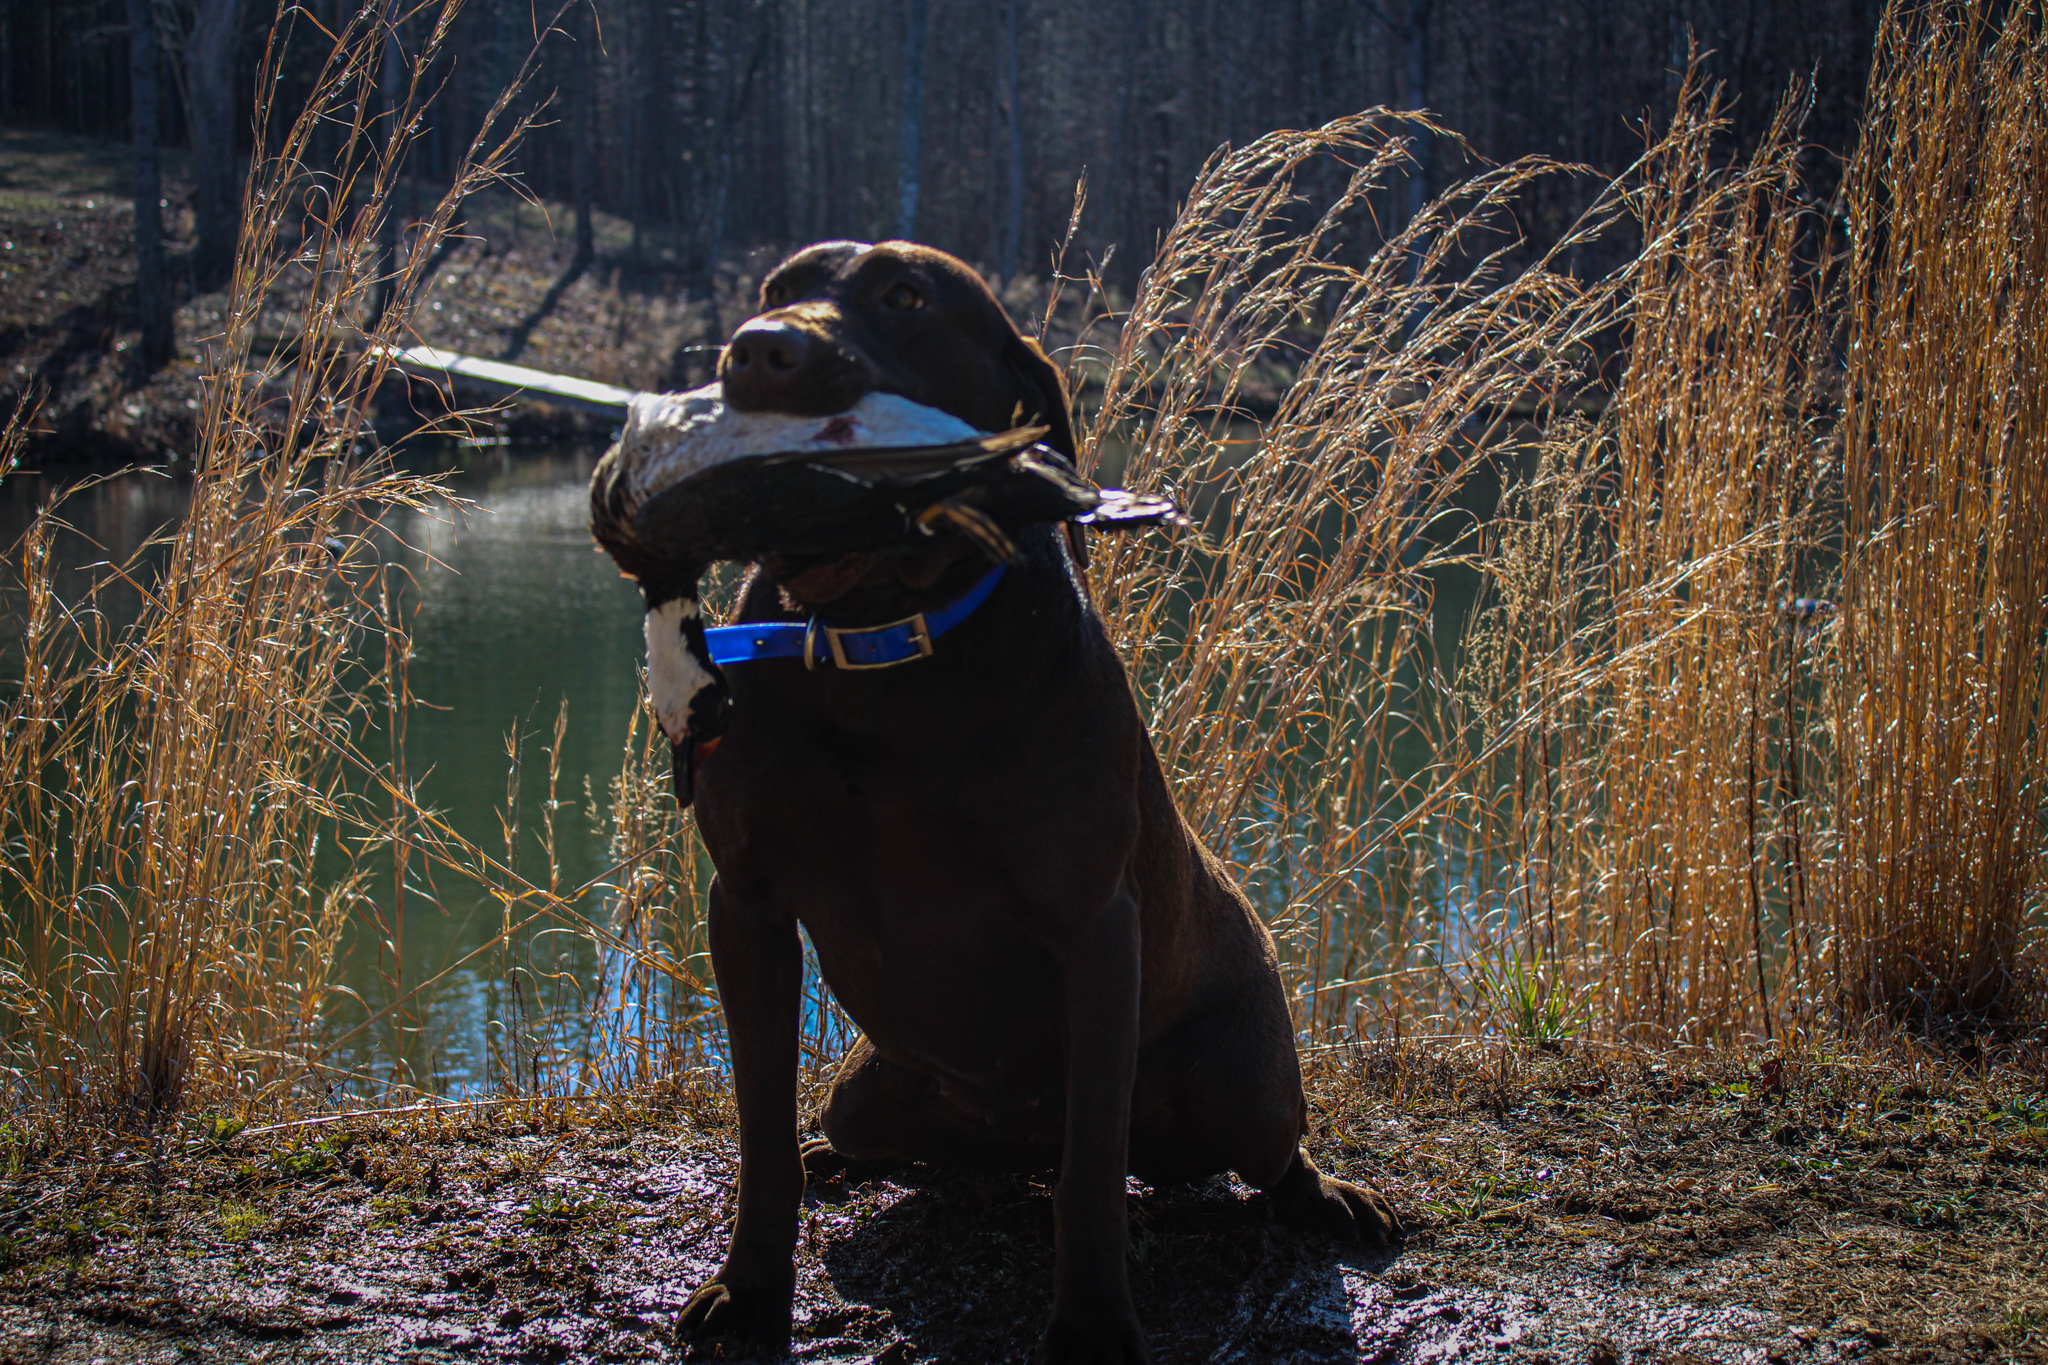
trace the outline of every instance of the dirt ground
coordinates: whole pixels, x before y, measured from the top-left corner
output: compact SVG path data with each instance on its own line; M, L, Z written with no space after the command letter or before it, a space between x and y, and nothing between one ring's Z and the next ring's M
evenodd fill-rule
M1132 1190L1130 1265L1139 1308L1159 1361L1898 1362L2048 1360L2048 1094L2039 1065L1962 1065L1901 1053L1874 1059L1713 1055L1697 1058L1372 1046L1315 1061L1312 1147L1326 1166L1389 1191L1412 1230L1393 1251L1345 1249L1272 1228L1257 1195L1221 1177L1198 1190ZM0 1189L0 1355L9 1361L366 1360L532 1361L737 1358L717 1345L683 1354L672 1336L677 1308L719 1262L732 1203L733 1115L716 1077L589 1103L523 1101L252 1128L195 1113L149 1141L11 1139ZM862 1187L813 1186L802 1215L796 1360L889 1362L1026 1360L1050 1304L1051 1178L912 1171Z
M1412 1228L1393 1251L1345 1250L1271 1228L1256 1194L1220 1178L1199 1189L1131 1191L1131 1268L1139 1308L1160 1361L1730 1361L2048 1361L2048 1069L2037 1052L1948 1061L1901 1046L1878 1055L1726 1053L1671 1058L1588 1049L1563 1054L1408 1044L1323 1053L1311 1066L1314 1152L1327 1169L1385 1188ZM730 1213L734 1122L721 1080L705 1077L588 1103L526 1101L265 1124L188 1112L149 1135L0 1126L0 1357L10 1361L369 1360L553 1361L676 1358L675 1312L719 1261ZM189 446L205 339L219 323L218 295L185 299L178 361L147 381L128 366L130 246L121 157L106 146L0 133L0 411L36 383L49 391L31 455L175 458ZM1026 1360L1051 1302L1051 1178L910 1171L871 1185L814 1187L803 1210L796 1359L823 1361ZM477 210L475 236L443 261L418 323L421 340L498 356L524 331L524 363L636 387L665 383L708 327L667 276L602 263L565 284L567 250L539 224Z
M146 376L135 361L140 334L134 315L133 221L126 147L119 143L0 129L0 419L31 390L43 394L26 457L39 463L189 458L208 348L220 329L225 296L192 293L187 265L191 232L188 192L173 156L165 175L170 276L178 298L175 359L162 370ZM630 226L599 217L599 260L588 269L571 272L570 223L563 215L496 193L470 201L462 238L437 260L423 304L412 319L411 340L638 389L708 378L707 335L717 324L679 264L648 243L636 244ZM525 438L598 434L593 419L532 404L497 418L492 435ZM258 329L256 353L289 352L294 313L290 273ZM738 261L718 273L722 318L735 319L752 286L747 261ZM405 396L395 383L380 399L379 428L394 439L407 429Z

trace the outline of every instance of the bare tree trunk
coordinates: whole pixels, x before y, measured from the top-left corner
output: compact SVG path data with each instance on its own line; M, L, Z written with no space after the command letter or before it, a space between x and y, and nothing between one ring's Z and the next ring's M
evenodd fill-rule
M1408 17L1404 29L1404 103L1409 110L1427 109L1429 77L1428 54L1432 0L1410 0ZM1430 198L1433 151L1431 137L1419 136L1415 151L1416 166L1409 179L1408 215L1410 222L1417 218Z
M232 273L240 218L234 143L234 50L239 18L239 0L198 0L186 45L185 64L196 236L192 264L195 288L207 292L224 286Z
M571 32L573 41L574 157L571 176L576 218L574 265L586 268L594 258L593 183L596 173L591 49L595 40L594 17L588 4L578 8Z
M339 155L341 144L339 130L332 119L322 118L314 125L310 147L310 167L324 174L334 165ZM319 6L312 12L324 23L331 34L340 34L354 8L350 0L320 0Z
M174 341L169 291L165 277L160 211L161 183L159 159L160 105L158 36L151 0L126 0L132 94L131 114L134 164L135 233L137 256L137 297L142 333L140 360L145 373L153 373L172 357Z
M1429 74L1429 29L1432 0L1410 0L1408 17L1404 29L1404 102L1411 111L1427 109ZM1433 138L1424 132L1414 136L1414 164L1408 179L1407 223L1413 223L1421 216L1431 197ZM1405 320L1404 338L1414 336L1431 309L1425 295L1418 295ZM1409 252L1408 272L1410 284L1421 281L1427 244L1418 239Z
M793 0L788 53L790 88L788 98L788 165L786 177L790 190L788 246L806 241L813 234L815 193L812 184L812 102L810 17L808 0Z
M1022 0L1004 0L1001 55L1001 99L1005 129L1005 184L1003 220L997 266L1002 280L1008 285L1019 268L1024 202L1024 179L1021 105L1018 8Z
M1131 120L1138 79L1137 61L1147 30L1147 0L1127 0L1126 12L1127 22L1120 58L1118 104L1109 159L1111 200L1110 227L1116 239L1134 243L1137 235L1134 206L1136 183L1139 178L1130 160Z
M924 91L924 69L927 28L927 0L908 0L907 6L900 128L897 238L910 240L915 235L920 185Z

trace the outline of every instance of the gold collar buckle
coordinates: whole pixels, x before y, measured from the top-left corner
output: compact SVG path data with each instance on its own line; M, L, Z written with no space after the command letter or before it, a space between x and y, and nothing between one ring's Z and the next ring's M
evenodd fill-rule
M835 664L841 669L853 671L886 668L932 656L934 650L931 635L923 612L878 626L854 628L837 628L821 625ZM843 636L877 635L909 626L909 640L916 652L903 657L867 663L849 661L843 644Z

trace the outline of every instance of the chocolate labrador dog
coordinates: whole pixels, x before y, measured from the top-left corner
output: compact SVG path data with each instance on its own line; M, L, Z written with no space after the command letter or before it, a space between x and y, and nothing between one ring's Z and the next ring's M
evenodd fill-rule
M729 1032L741 1129L736 1223L724 1267L688 1303L679 1325L690 1337L737 1336L772 1349L788 1343L798 1207L807 1172L855 1162L960 1163L1057 1171L1055 1300L1040 1352L1048 1362L1149 1360L1126 1280L1126 1176L1181 1183L1235 1170L1288 1226L1374 1243L1395 1235L1393 1214L1373 1192L1320 1174L1301 1146L1307 1111L1273 940L1244 895L1178 812L1124 672L1081 579L1077 538L1042 524L1019 533L1022 566L996 570L971 538L943 537L913 551L760 562L742 588L738 622L813 621L839 637L917 617L934 624L899 663L778 657L725 665L731 708L722 739L689 755L700 827L717 873L709 894L709 946ZM739 410L834 415L877 389L947 412L987 432L1042 424L1048 446L1075 455L1062 377L966 264L914 243L826 242L792 255L761 286L761 314L736 329L719 362L725 402ZM838 1069L819 1121L827 1140L799 1153L796 1089L802 926L828 985L864 1032Z

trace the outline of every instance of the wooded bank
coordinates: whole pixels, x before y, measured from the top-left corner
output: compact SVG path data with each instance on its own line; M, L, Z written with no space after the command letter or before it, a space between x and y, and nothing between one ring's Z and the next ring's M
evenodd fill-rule
M917 237L965 256L1002 277L1040 272L1067 225L1077 180L1086 173L1092 192L1076 245L1115 282L1132 282L1205 159L1219 146L1377 106L1431 110L1491 161L1538 153L1615 172L1641 151L1640 121L1669 119L1691 41L1732 96L1735 142L1752 146L1793 79L1811 77L1814 186L1834 183L1830 157L1851 150L1879 7L1874 0L1384 0L1301 0L1259 5L1141 0L596 0L564 10L522 98L548 110L515 164L538 197L591 206L632 223L636 249L679 270L693 295L707 297L715 264L736 254L836 235ZM188 268L202 290L222 281L240 154L283 134L354 2L313 0L275 12L264 0L170 0L153 6L162 35L163 140L194 149L197 243ZM0 120L8 125L126 138L133 110L127 0L50 0L0 11ZM466 0L431 79L445 83L407 165L422 183L443 183L493 101L524 61L549 13L512 0ZM1464 164L1464 153L1440 139L1419 144L1414 182L1390 187L1349 229L1369 247ZM1596 180L1553 180L1533 189L1521 221L1539 239L1580 211ZM254 84L274 22L292 57L268 126L252 126ZM421 45L445 8L435 2L406 9L398 48ZM387 82L397 86L404 51L389 54Z

